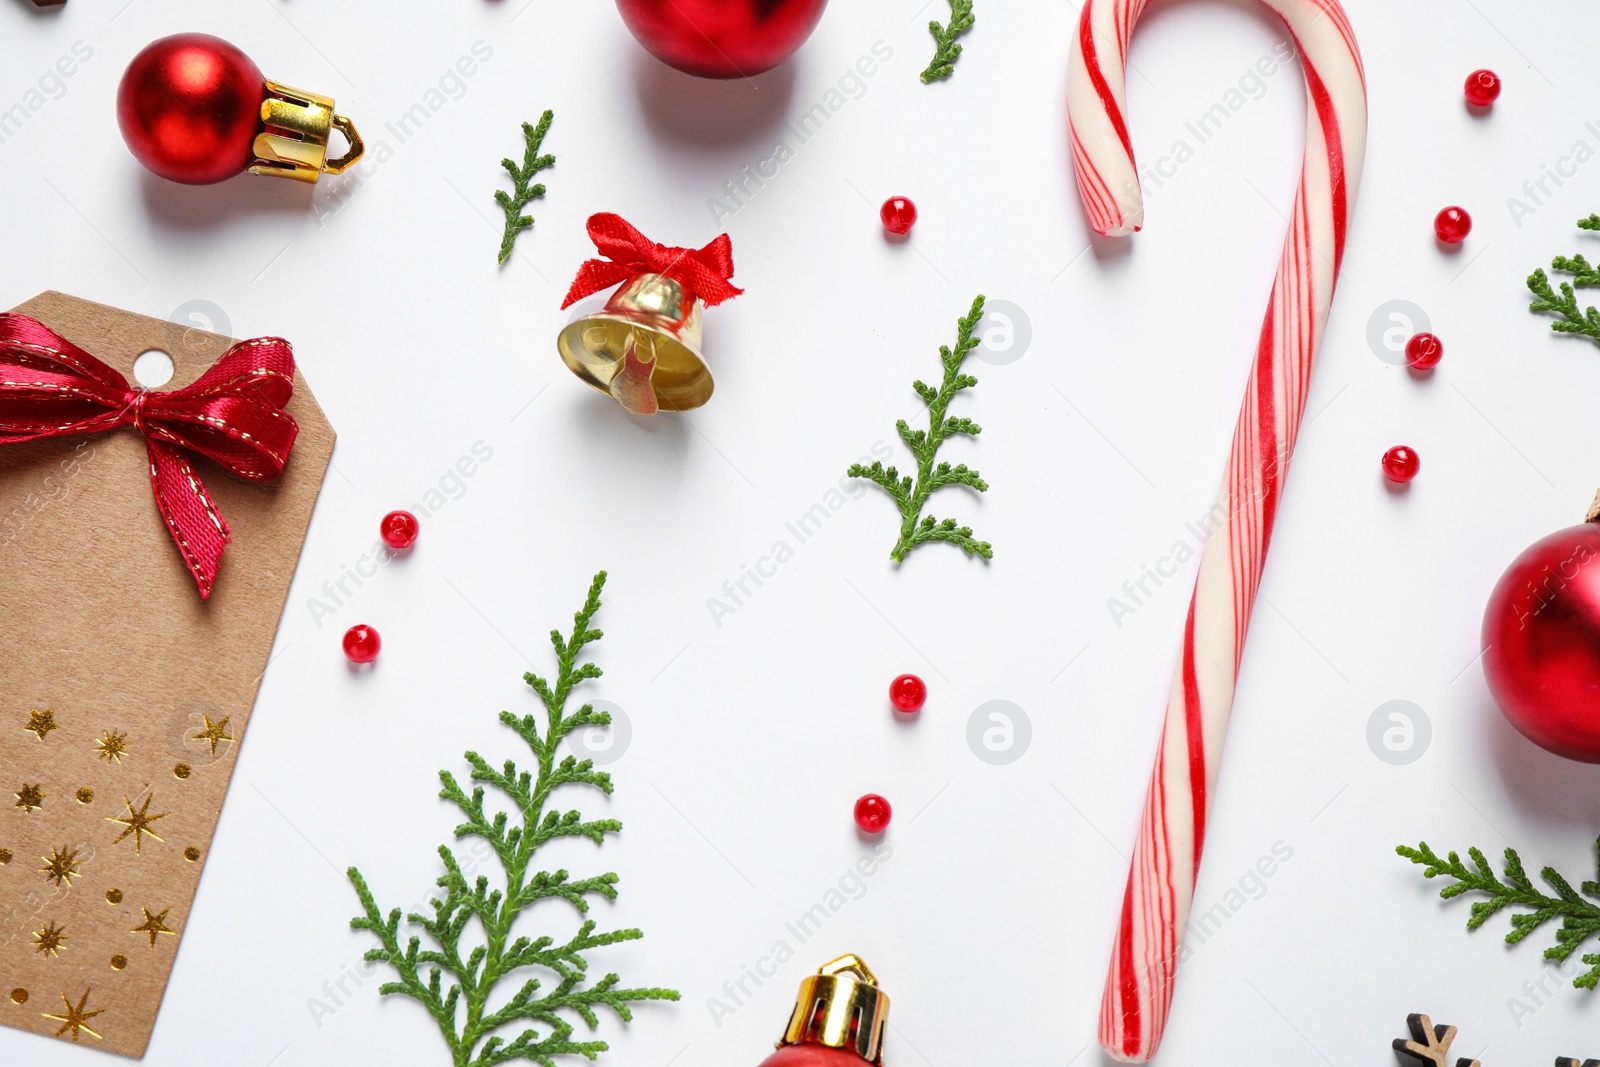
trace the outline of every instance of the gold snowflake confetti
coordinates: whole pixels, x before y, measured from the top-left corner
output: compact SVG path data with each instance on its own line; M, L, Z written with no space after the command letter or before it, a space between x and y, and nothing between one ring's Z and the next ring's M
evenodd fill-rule
M24 783L21 788L14 793L16 800L15 807L19 807L26 811L31 811L42 806L45 795L42 791L40 783L31 785Z
M168 813L148 814L148 809L152 796L146 793L141 809L136 811L132 808L131 801L124 795L124 800L128 814L124 817L107 817L107 821L118 823L126 827L113 843L115 845L131 834L135 837L136 854L141 853L142 837L147 834L160 843L164 840L149 827L154 822Z
M48 733L58 728L58 724L54 721L52 708L41 711L31 708L29 721L24 729L35 733L40 741L44 740Z
M174 931L164 925L164 920L170 911L170 907L164 910L158 915L152 916L148 908L140 907L146 920L143 924L130 930L130 933L145 933L149 935L150 947L154 949L158 934L176 935Z
M70 887L72 878L80 875L79 869L82 862L76 859L78 850L63 846L59 849L53 847L50 857L41 857L48 865L38 870L46 875L46 880L54 882L58 887L64 883Z
M226 732L231 717L223 717L220 722L214 723L208 715L202 714L206 728L200 733L190 738L194 740L203 740L209 743L211 756L215 756L218 741L234 741L233 737Z
M64 932L64 928L52 922L42 925L34 934L33 945L37 954L60 957L61 949L69 938Z
M103 732L103 736L95 742L97 758L120 764L121 758L127 751L127 734L108 730Z
M91 989L86 989L77 1006L73 1006L63 991L61 997L66 1008L65 1013L59 1014L42 1013L42 1017L63 1024L54 1036L59 1037L70 1031L73 1042L77 1044L80 1030L97 1039L102 1039L100 1034L87 1025L87 1020L105 1012L105 1009L84 1011Z

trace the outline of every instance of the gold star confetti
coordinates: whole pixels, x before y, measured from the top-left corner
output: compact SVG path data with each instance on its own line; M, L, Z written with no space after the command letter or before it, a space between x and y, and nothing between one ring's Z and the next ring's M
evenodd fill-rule
M164 909L159 915L152 916L148 908L140 907L146 919L142 925L131 930L130 933L148 933L151 948L155 947L157 936L161 934L176 936L175 932L164 925L164 921L171 908Z
M23 987L15 987L10 994L10 998L14 1004L21 1005L27 1002L29 995L27 989Z
M127 751L127 734L108 730L103 732L103 736L95 742L97 758L120 764L121 758Z
M112 905L117 905L121 903L123 899L123 891L119 888L112 888L107 891L106 896L107 902Z
M117 844L131 834L135 836L136 854L141 852L142 836L147 835L162 843L162 838L149 828L152 823L168 813L161 813L151 815L147 814L152 795L147 794L140 809L136 811L132 808L130 800L124 795L124 800L128 813L127 817L107 817L107 821L113 821L127 827L112 844Z
M15 792L16 802L14 806L22 808L26 811L31 811L42 806L42 802L45 795L42 791L39 783L31 785L24 783L20 789Z
M61 948L69 938L64 932L64 928L58 926L53 922L42 925L34 935L33 945L37 954L60 957Z
M35 733L41 742L49 732L58 728L58 724L54 721L52 708L41 711L31 708L29 721L24 729Z
M226 731L231 717L224 717L220 722L214 723L208 715L202 714L206 727L201 733L191 736L192 740L203 740L209 742L211 756L215 756L218 741L231 741L235 740Z
M46 874L46 881L53 881L58 887L64 883L70 887L72 878L80 875L78 869L81 864L76 858L78 850L63 846L59 849L52 848L52 855L43 858L48 865L44 868L39 868L40 872Z
M83 804L88 804L92 802L94 797L94 792L92 788L85 786L76 791L76 799Z
M87 1025L87 1020L105 1012L105 1008L88 1011L84 1011L91 989L86 989L76 1008L68 1000L65 993L60 993L67 1012L60 1014L41 1013L43 1018L63 1023L54 1036L59 1037L71 1030L72 1041L77 1044L80 1030L97 1039L102 1039L100 1034Z
M127 966L128 961L126 956L119 953L114 955L110 959L110 965L113 970L119 971L123 969Z

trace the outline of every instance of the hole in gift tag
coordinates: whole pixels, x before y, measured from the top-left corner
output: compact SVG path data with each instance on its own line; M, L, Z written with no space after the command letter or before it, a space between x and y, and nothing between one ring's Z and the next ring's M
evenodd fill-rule
M134 377L141 386L151 389L164 385L171 379L174 369L173 360L169 354L159 349L151 349L141 353L135 358L133 366Z

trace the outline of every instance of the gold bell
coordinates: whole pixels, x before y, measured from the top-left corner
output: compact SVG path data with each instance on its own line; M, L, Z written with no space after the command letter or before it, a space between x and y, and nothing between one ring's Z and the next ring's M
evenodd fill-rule
M266 80L268 95L262 102L260 114L264 129L256 135L252 146L255 158L249 168L252 173L292 178L309 183L315 183L323 171L334 174L342 173L362 157L365 145L348 117L334 113L334 102L331 98ZM334 128L342 133L348 144L344 155L327 160L329 137Z
M593 387L612 396L626 411L646 416L660 410L685 411L704 405L713 393L713 378L702 353L702 302L671 277L647 272L635 276L615 291L601 311L575 319L559 334L557 342L561 357L574 374Z
M849 1050L870 1064L881 1064L883 1035L889 1011L889 997L878 986L876 977L863 960L851 953L823 965L816 974L802 980L794 1010L779 1047L802 1044L814 1044Z

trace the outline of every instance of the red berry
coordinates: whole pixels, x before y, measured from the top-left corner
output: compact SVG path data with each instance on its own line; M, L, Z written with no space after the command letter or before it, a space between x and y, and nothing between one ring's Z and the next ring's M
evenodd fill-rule
M1410 447L1401 445L1388 449L1381 460L1384 476L1393 482L1402 484L1411 482L1420 471L1420 460L1416 452Z
M350 628L343 637L343 651L351 662L359 664L371 663L378 657L381 647L381 639L379 633L369 625L359 624Z
M419 532L419 524L417 518L412 513L402 510L396 510L385 515L380 524L380 531L383 541L393 549L399 550L411 547L417 539Z
M857 801L854 808L854 819L860 829L868 834L875 834L883 832L890 822L892 811L890 803L882 796L875 794L866 794Z
M911 230L918 218L918 213L915 205L909 198L894 196L885 201L880 210L880 216L883 226L890 232L897 235L905 235Z
M1438 365L1442 358L1443 353L1442 344L1437 336L1430 333L1419 333L1408 340L1404 350L1408 364L1413 368L1421 370L1430 370Z
M926 685L921 678L913 674L902 674L893 680L889 688L889 695L891 703L896 710L905 713L914 713L920 711L924 705L927 695Z
M1471 231L1472 221L1467 211L1457 206L1451 206L1439 211L1434 221L1435 232L1439 240L1449 244L1457 244L1463 241Z
M1499 97L1502 87L1501 79L1494 72L1487 69L1474 70L1467 78L1465 85L1466 100L1475 107L1488 107Z

